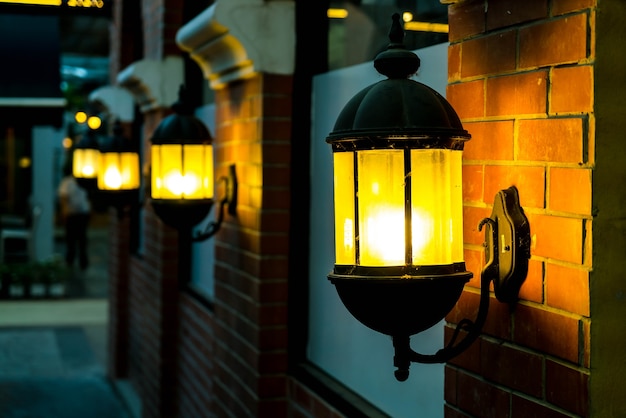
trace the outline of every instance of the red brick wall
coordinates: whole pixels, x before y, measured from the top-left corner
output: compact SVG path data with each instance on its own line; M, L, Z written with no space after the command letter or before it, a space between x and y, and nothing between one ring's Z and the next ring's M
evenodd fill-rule
M127 376L141 397L143 417L163 417L176 416L178 401L176 396L178 359L177 353L179 317L178 235L175 230L164 225L156 216L146 200L142 215L144 219L143 252L140 257L125 258L118 255L114 275L115 291L111 296L111 345L112 361L109 371L113 377ZM180 53L171 34L173 28L180 28L182 20L181 1L160 1L156 2L143 2L141 10L143 22L120 7L115 13L112 50L112 69L117 72L137 58L158 59L168 55ZM158 109L144 115L144 155L149 156L149 140L167 110ZM134 25L141 24L145 41L143 57L136 58L135 43L128 25L130 19ZM128 239L120 224L112 234L112 243L124 243L128 251ZM164 7L172 8L169 12Z
M484 261L482 245L484 237L477 229L478 221L490 214L495 192L513 185L518 188L522 205L530 222L532 241L529 274L521 290L520 301L512 310L493 299L483 336L468 350L446 366L446 417L552 417L588 415L589 353L590 324L589 273L591 269L591 175L593 164L594 129L593 120L594 1L491 1L461 2L449 7L450 38L448 98L473 136L464 153L464 225L466 263L475 276L448 319L453 322L475 317L478 304L478 280Z
M287 260L288 248L290 136L291 128L291 77L265 75L234 83L216 92L217 114L216 148L217 176L225 174L229 165L235 163L239 186L237 213L236 219L229 218L216 237L215 299L212 335L206 335L213 339L213 410L218 415L281 417L286 415L287 324ZM193 350L193 340L181 340L185 350Z
M149 1L142 1L142 15L144 30L144 57L159 60L171 55L181 55L181 51L176 44L175 39L176 32L182 26L183 18L183 8L184 0L153 0Z
M109 65L109 76L112 85L116 85L116 78L118 73L143 55L143 39L142 26L137 24L141 21L140 10L142 6L129 2L125 2L121 0L115 0L113 6L111 28L109 35L110 40Z

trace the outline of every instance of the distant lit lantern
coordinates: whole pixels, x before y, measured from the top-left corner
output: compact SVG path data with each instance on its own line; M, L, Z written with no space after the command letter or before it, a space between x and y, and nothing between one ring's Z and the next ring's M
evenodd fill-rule
M172 107L174 113L163 119L153 134L151 149L151 195L152 205L156 213L166 224L179 228L189 228L202 220L208 213L214 203L214 171L212 138L206 126L192 114L192 109L185 97L186 91L181 87L179 99Z
M399 14L394 14L388 49L377 56L373 66L388 78L363 89L346 104L327 139L333 150L334 183L335 265L328 277L335 286L342 301L355 318L370 328L393 337L397 380L407 380L409 362L443 362L463 351L480 333L488 309L489 285L493 279L497 298L508 303L516 302L519 289L526 275L529 255L529 225L520 207L515 187L502 191L497 196L492 216L480 224L488 226L486 266L483 272L481 305L477 323L465 320L464 325L470 336L455 346L456 334L449 346L434 355L421 355L410 350L409 336L426 330L441 321L457 302L466 283L473 275L465 267L463 250L462 153L465 141L471 139L451 105L435 90L408 78L419 69L420 59L401 44L404 36Z
M179 99L172 107L174 113L164 118L154 132L151 142L151 168L150 193L152 205L155 212L163 222L182 231L189 230L207 216L214 203L214 162L212 138L206 126L194 115L188 99L185 87L181 86L179 93ZM225 189L223 198L219 200L220 206L217 220L209 222L204 232L198 232L193 239L199 242L212 236L220 229L226 204L230 215L236 214L237 187L235 167L231 164L227 175L220 178L224 183Z
M100 193L107 195L106 201L117 207L119 211L125 206L138 201L138 190L140 186L140 172L139 155L137 151L130 140L122 135L123 130L120 123L116 122L113 129L113 135L105 139L100 149L100 155L98 167L97 185Z
M73 160L72 171L73 175L81 185L87 188L92 189L96 187L97 183L98 165L100 156L99 145L96 139L95 134L91 131L87 131L81 139L77 143L73 152Z

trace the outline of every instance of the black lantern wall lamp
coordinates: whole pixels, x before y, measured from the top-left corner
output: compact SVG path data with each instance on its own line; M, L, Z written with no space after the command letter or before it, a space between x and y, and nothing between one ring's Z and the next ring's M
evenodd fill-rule
M206 126L192 114L193 110L189 104L185 87L181 86L179 93L179 99L172 107L174 112L163 119L153 134L151 149L151 199L154 210L163 222L180 230L189 230L205 218L214 204L214 171L212 138ZM192 237L195 242L207 239L214 235L220 228L223 220L225 207L228 206L228 213L234 216L236 209L237 183L234 164L229 169L228 175L220 179L224 184L225 189L224 196L221 200L217 220L209 223L204 231Z
M97 187L100 194L106 196L106 200L118 210L118 215L122 215L124 207L139 201L138 191L140 186L140 165L137 145L123 135L123 129L120 122L116 121L113 127L113 134L105 139L99 150L99 157L97 169Z
M335 224L335 265L328 278L335 286L341 300L354 317L369 328L392 337L395 350L394 362L396 378L400 381L408 379L410 362L431 363L445 362L464 351L480 334L489 309L490 283L494 284L495 296L499 301L514 304L527 273L530 250L530 227L519 202L517 190L514 186L496 193L492 215L480 223L479 230L486 226L485 258L486 264L481 274L481 292L479 312L474 322L466 319L458 324L449 343L435 354L423 355L410 348L410 336L426 330L441 321L457 302L472 273L466 270L463 254L462 199L462 149L470 137L453 108L441 95L425 85L408 78L419 70L420 60L415 54L405 49L403 42L404 33L399 14L394 14L388 49L376 57L374 67L388 78L363 89L350 100L339 115L333 130L326 139L333 151ZM456 342L462 330L466 332L464 338Z

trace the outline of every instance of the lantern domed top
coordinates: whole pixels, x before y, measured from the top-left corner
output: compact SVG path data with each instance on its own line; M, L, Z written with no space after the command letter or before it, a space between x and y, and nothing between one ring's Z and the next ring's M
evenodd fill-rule
M179 100L171 106L175 113L169 115L162 120L152 136L152 143L155 144L208 144L212 143L212 138L206 126L197 118L193 114L193 110L189 103L185 87L181 86L179 92Z
M419 147L430 147L426 141L436 141L431 145L437 147L441 141L446 148L462 149L464 141L470 138L469 133L464 129L458 116L453 108L444 97L431 88L408 78L419 69L420 59L412 52L407 50L402 43L403 31L398 14L394 14L392 27L390 31L390 43L387 49L379 54L375 60L375 68L382 74L390 78L369 86L357 93L345 106L338 117L333 130L329 135L326 141L336 146L352 144L363 139L369 144L373 141L395 139L391 142L397 145L397 140L421 140Z

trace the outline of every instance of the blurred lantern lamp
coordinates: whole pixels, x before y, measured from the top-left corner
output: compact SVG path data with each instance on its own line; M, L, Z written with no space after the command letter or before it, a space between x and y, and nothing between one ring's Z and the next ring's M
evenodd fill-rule
M77 143L73 152L72 172L78 183L85 188L89 190L94 190L97 186L97 182L98 166L100 155L99 145L95 137L95 133L89 129Z
M214 171L212 138L206 126L192 114L192 110L186 97L186 90L182 85L179 92L179 99L172 107L174 113L163 119L155 131L151 141L151 199L154 210L163 222L180 230L190 229L204 219L214 204ZM194 240L202 240L209 238L219 230L223 217L224 208L227 204L229 213L234 214L236 206L236 182L234 166L231 166L227 177L222 178L226 184L225 197L221 200L220 210L217 222L210 222L205 232L197 235Z
M117 120L113 129L113 135L106 139L100 149L97 180L97 184L99 192L107 195L107 200L117 208L120 215L123 207L138 199L137 193L140 186L139 163L139 156L130 140L122 135L123 128Z
M485 245L487 263L481 275L481 303L476 321L462 320L447 346L432 355L419 354L410 348L409 337L439 323L456 303L472 273L466 270L463 254L462 200L462 149L470 137L451 105L431 88L408 78L419 69L420 59L402 45L404 35L399 14L394 14L389 47L375 58L374 67L388 78L363 89L350 100L339 115L333 130L326 139L333 150L335 226L335 265L328 278L335 286L341 300L354 317L371 329L393 337L395 377L402 382L408 378L410 362L434 363L446 361L462 352L479 336L488 310L490 281L494 281L496 296L501 302L516 303L521 284L526 277L530 252L530 235L528 222L519 204L517 190L513 187L497 193L492 215L478 226L488 225ZM460 330L469 332L465 338L455 345Z

